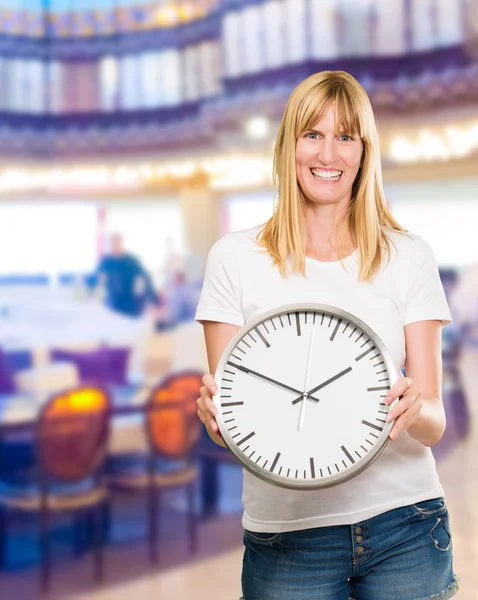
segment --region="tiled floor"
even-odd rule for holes
[[[169,600],[237,600],[240,595],[240,577],[242,549],[238,548],[220,555],[188,566],[145,577],[129,583],[94,593],[78,596],[77,600],[138,600],[160,599]],[[475,433],[453,450],[451,454],[439,462],[439,471],[446,490],[454,538],[455,556],[455,570],[461,579],[460,591],[457,597],[461,600],[476,600],[478,596],[478,585],[474,582],[478,575],[478,503],[476,499],[478,492],[478,470],[477,466],[478,446],[478,434]]]

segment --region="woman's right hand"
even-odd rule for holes
[[[220,433],[215,418],[217,410],[211,397],[219,391],[213,377],[211,374],[205,374],[202,379],[204,385],[200,389],[200,397],[197,401],[198,410],[197,412],[201,421],[205,426],[210,438],[217,444],[226,448],[226,446]]]

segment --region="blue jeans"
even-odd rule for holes
[[[245,531],[244,538],[245,549],[243,565],[242,583],[244,600],[376,600],[445,600],[454,596],[459,588],[452,567],[452,545],[447,510],[443,497],[385,512],[371,519],[350,525],[325,527],[282,533],[258,533]]]

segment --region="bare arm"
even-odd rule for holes
[[[405,326],[406,350],[406,378],[401,380],[389,391],[394,400],[398,396],[402,397],[397,406],[390,410],[389,416],[398,417],[390,435],[391,439],[395,439],[402,430],[407,429],[411,436],[426,446],[432,446],[440,440],[444,432],[446,424],[446,419],[441,396],[442,378],[441,335],[442,327],[440,321],[421,321]]]
[[[204,386],[201,389],[201,395],[197,402],[198,406],[198,416],[205,425],[209,435],[214,442],[222,446],[225,446],[214,418],[216,413],[216,409],[212,400],[212,396],[217,390],[212,374],[214,374],[222,354],[231,340],[240,328],[239,326],[224,323],[209,321],[203,322],[209,368],[211,374],[205,375],[203,379]]]

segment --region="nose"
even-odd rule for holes
[[[320,146],[318,157],[320,161],[325,165],[323,166],[331,165],[335,161],[337,156],[335,143],[335,139],[332,137],[325,136]]]

